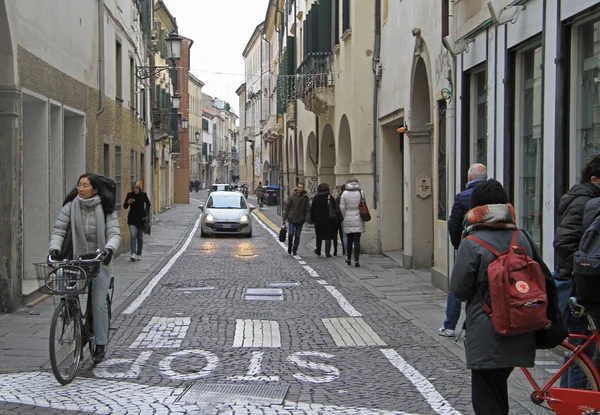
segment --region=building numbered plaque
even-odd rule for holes
[[[425,174],[423,174],[416,177],[417,196],[422,199],[426,199],[426,198],[430,197],[432,192],[431,177]]]

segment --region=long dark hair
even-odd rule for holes
[[[100,197],[103,209],[105,214],[112,214],[115,210],[115,195],[109,192],[106,188],[100,175],[93,173],[84,173],[78,179],[77,184],[83,178],[87,178],[90,182],[93,188],[94,189],[98,190],[98,196]],[[77,197],[78,193],[77,185],[64,199],[63,206],[72,201]]]

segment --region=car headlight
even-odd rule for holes
[[[247,214],[243,214],[240,219],[240,222],[244,223],[248,222],[249,218]]]
[[[210,214],[206,214],[205,216],[205,220],[208,222],[212,222],[214,221],[214,217]]]

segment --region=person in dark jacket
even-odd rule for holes
[[[579,184],[575,184],[560,200],[558,208],[558,226],[555,233],[554,246],[557,259],[557,264],[561,279],[568,279],[572,278],[573,263],[573,255],[577,251],[580,240],[585,230],[583,225],[585,208],[588,202],[595,198],[600,197],[600,153],[590,157],[581,168],[581,180]]]
[[[341,211],[340,213],[340,219],[341,219],[338,223],[338,232],[340,237],[342,248],[342,252],[343,256],[346,256],[347,237],[344,232],[343,227],[343,217],[341,217]],[[345,190],[345,183],[340,186],[336,186],[332,195],[334,198],[339,209],[340,202],[342,194]],[[333,242],[334,252],[333,256],[337,256],[337,246],[338,248],[337,239],[337,235]]]
[[[457,250],[461,240],[463,229],[463,221],[464,217],[471,207],[471,197],[474,187],[487,179],[487,170],[485,165],[481,164],[472,164],[468,171],[468,182],[465,190],[457,194],[454,202],[448,222],[448,229],[452,245]],[[441,328],[439,329],[438,334],[445,337],[455,337],[455,329],[461,314],[461,302],[455,299],[450,291],[447,296],[446,317]]]
[[[468,335],[465,339],[467,368],[472,371],[472,404],[476,415],[509,415],[508,389],[507,384],[508,378],[515,367],[533,367],[536,353],[536,338],[535,331],[513,336],[502,336],[496,333],[490,317],[483,308],[482,300],[491,305],[487,268],[497,258],[482,246],[469,239],[464,239],[460,243],[450,281],[451,292],[459,301],[466,301],[466,324],[468,328]],[[517,229],[514,208],[508,202],[508,197],[501,184],[493,179],[477,184],[473,191],[471,202],[473,207],[468,213],[465,219],[465,234],[474,235],[486,242],[500,252],[506,252],[510,246],[514,230]],[[531,244],[528,235],[521,229],[517,239],[517,245],[523,248],[530,258],[540,257],[536,247]]]
[[[297,251],[299,246],[302,229],[303,225],[308,222],[309,218],[310,202],[305,189],[305,184],[300,182],[295,190],[293,195],[289,197],[284,207],[283,216],[283,225],[287,220],[288,224],[288,254],[297,255]]]
[[[328,183],[320,183],[317,188],[317,193],[312,202],[311,206],[310,217],[315,226],[316,238],[316,248],[314,251],[317,256],[321,256],[322,241],[325,241],[325,251],[326,257],[331,258],[331,248],[332,242],[337,236],[339,225],[337,218],[330,218],[330,205],[337,216],[339,210],[336,202],[334,198],[330,193],[330,189]]]
[[[128,224],[130,232],[131,261],[141,260],[143,247],[144,223],[151,205],[150,201],[146,193],[142,191],[140,183],[137,182],[132,185],[132,192],[129,192],[126,197],[123,206],[124,209],[129,209],[128,220]]]

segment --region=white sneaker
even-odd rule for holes
[[[437,333],[441,336],[446,337],[455,337],[455,330],[448,329],[444,327],[442,327],[438,329],[439,333]]]
[[[137,255],[134,253],[132,253],[130,259],[132,261],[136,261],[137,259]]]
[[[142,255],[140,254],[137,255],[137,259],[138,261],[142,260]]]

